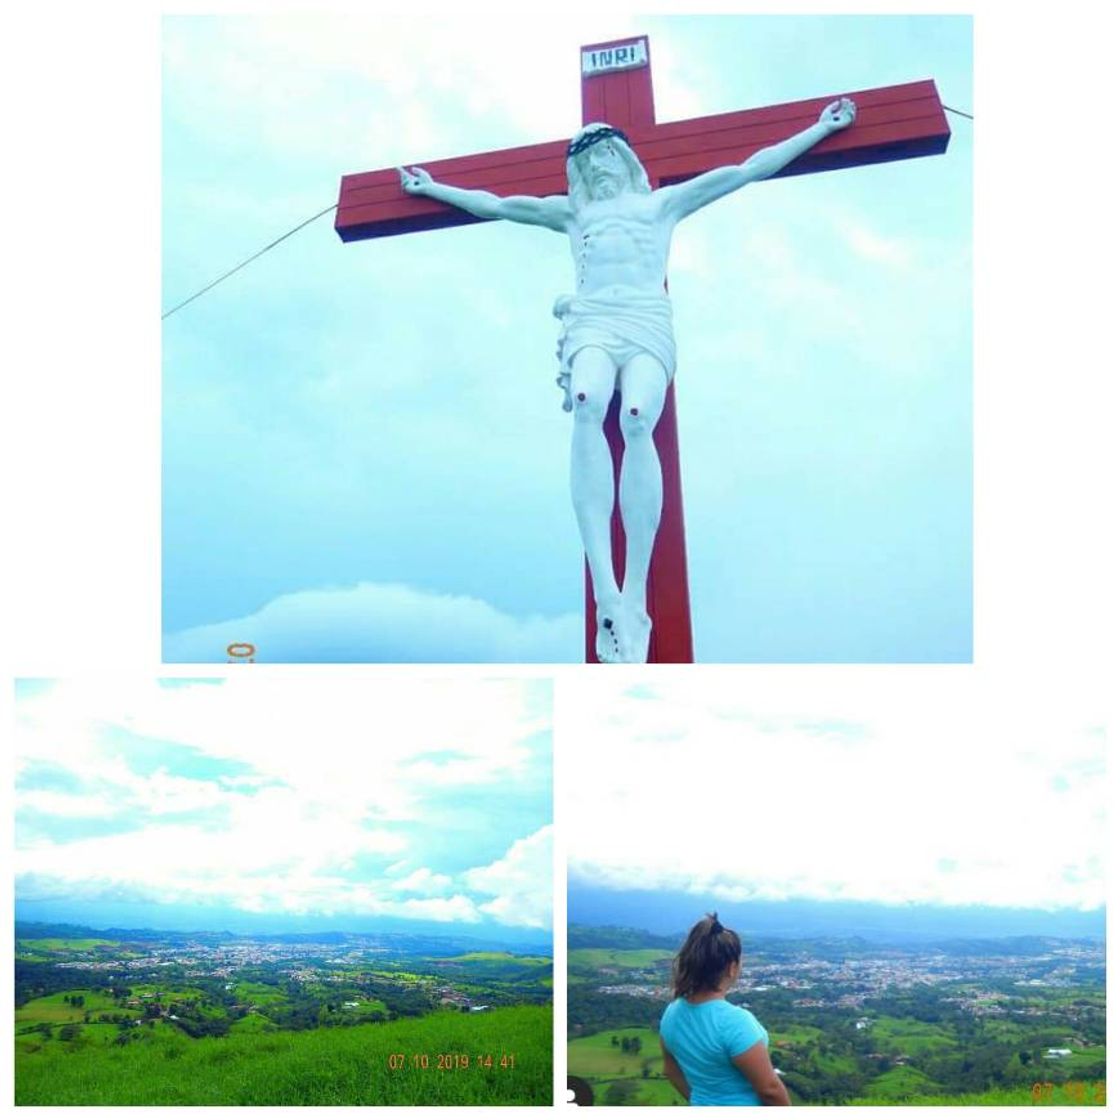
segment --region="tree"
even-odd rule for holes
[[[607,1089],[604,1098],[605,1105],[624,1105],[630,1102],[636,1094],[637,1088],[635,1082],[628,1080],[619,1080],[611,1083]]]

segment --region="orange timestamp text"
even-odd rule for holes
[[[1104,1080],[1089,1082],[1073,1080],[1059,1083],[1045,1082],[1037,1082],[1032,1085],[1031,1094],[1033,1104],[1087,1104],[1106,1105],[1106,1084]]]
[[[387,1064],[389,1069],[394,1071],[409,1070],[461,1071],[472,1069],[498,1069],[507,1070],[515,1068],[515,1053],[490,1054],[477,1054],[472,1057],[469,1053],[453,1052],[432,1054],[424,1053],[415,1053],[409,1054],[397,1052],[388,1054]]]

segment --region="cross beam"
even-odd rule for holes
[[[859,114],[853,127],[835,133],[783,169],[774,178],[944,153],[951,132],[933,80],[854,91],[837,91],[817,98],[660,124],[655,123],[648,37],[583,46],[582,124],[601,120],[625,131],[654,188],[680,182],[717,167],[740,163],[757,151],[815,124],[825,106],[842,94],[855,100]],[[664,472],[664,505],[649,572],[646,606],[653,622],[649,662],[692,662],[693,656],[675,403],[675,383],[670,384],[654,438]],[[343,242],[470,224],[480,220],[466,212],[425,197],[404,195],[395,166],[342,177],[335,227]],[[485,189],[499,195],[526,194],[541,196],[566,193],[566,138],[444,160],[420,161],[437,179],[465,188]],[[605,422],[617,487],[623,449],[616,394]],[[585,660],[595,661],[595,606],[589,573],[585,567]],[[610,526],[616,578],[621,585],[626,539],[617,507]]]
[[[587,120],[601,119],[627,130],[633,147],[656,186],[682,181],[718,166],[742,162],[757,150],[787,138],[814,123],[835,94],[819,98],[662,124],[626,121],[605,107],[601,114],[585,113]],[[774,178],[943,153],[951,132],[933,80],[905,84],[845,93],[856,101],[859,115],[853,127],[834,134],[779,172]],[[481,219],[426,197],[404,195],[395,166],[342,177],[335,227],[343,242],[470,224]],[[565,159],[569,138],[450,159],[408,161],[424,166],[436,179],[466,188],[485,189],[500,194],[566,194]]]

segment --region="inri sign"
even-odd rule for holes
[[[585,49],[581,52],[582,64],[582,74],[586,76],[640,67],[648,64],[645,37],[629,43],[601,49]]]

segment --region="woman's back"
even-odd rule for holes
[[[693,1004],[682,998],[677,998],[666,1008],[661,1020],[660,1031],[663,1042],[684,1073],[691,1091],[690,1104],[697,1105],[762,1104],[750,1081],[732,1064],[732,1059],[761,1041],[768,1046],[768,1034],[752,1013],[718,998]]]

